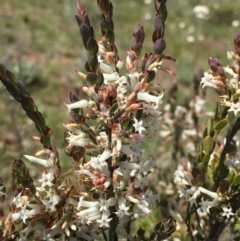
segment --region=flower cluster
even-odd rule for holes
[[[224,228],[228,225],[235,226],[235,233],[240,232],[235,224],[239,216],[238,212],[239,208],[238,201],[239,190],[238,183],[239,164],[238,139],[236,134],[240,128],[239,119],[234,120],[239,113],[239,92],[239,59],[240,61],[239,43],[240,35],[238,34],[234,38],[235,47],[235,51],[228,51],[227,56],[230,62],[230,66],[224,67],[217,58],[211,57],[209,59],[210,69],[204,73],[200,83],[203,89],[212,88],[219,97],[219,103],[216,109],[215,113],[209,121],[207,126],[200,136],[202,140],[200,147],[200,151],[197,156],[194,168],[186,157],[174,175],[174,181],[178,187],[179,197],[188,201],[188,205],[191,212],[195,212],[197,217],[201,216],[201,221],[194,224],[194,235],[200,235],[203,239],[204,231],[197,228],[200,226],[205,227],[210,218],[210,228],[208,238],[212,240],[217,240]],[[226,127],[230,127],[225,139],[223,136]]]

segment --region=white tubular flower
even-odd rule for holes
[[[132,214],[129,212],[128,211],[130,207],[131,206],[126,206],[126,199],[121,196],[118,199],[118,206],[119,208],[117,212],[115,212],[118,217],[121,218],[125,216],[125,215],[129,216]]]
[[[134,89],[138,82],[139,74],[138,72],[133,72],[135,73],[129,73],[128,75],[130,79],[131,91],[134,91]]]
[[[54,178],[54,175],[51,173],[46,173],[48,174],[42,173],[42,178],[38,180],[38,181],[42,183],[41,187],[44,188],[46,186],[50,187],[53,186],[52,180],[53,182]]]
[[[93,202],[91,201],[87,201],[83,200],[83,199],[82,195],[79,199],[79,200],[78,204],[77,209],[79,209],[83,207],[89,207],[87,208],[93,207],[99,204],[98,203],[97,201]]]
[[[140,203],[136,205],[138,206],[138,208],[142,210],[147,217],[151,212],[151,210],[147,207],[149,206]]]
[[[103,199],[101,198],[99,201],[98,206],[100,206],[100,211],[104,211],[102,210],[108,211],[109,206],[114,206],[116,204],[116,200],[113,196],[112,198],[107,199],[109,200]]]
[[[99,157],[99,161],[102,162],[106,161],[111,155],[111,150],[109,149],[105,149],[101,156]]]
[[[110,211],[103,210],[102,214],[102,218],[99,220],[96,221],[99,223],[99,227],[101,228],[104,227],[109,228],[109,226],[110,228],[109,223],[112,219],[113,218],[108,218],[110,215]]]
[[[23,156],[28,159],[28,160],[32,162],[37,163],[47,168],[47,167],[51,167],[54,166],[54,162],[51,160],[47,160],[38,158],[33,156],[25,155]]]
[[[230,219],[231,216],[234,216],[234,212],[233,214],[232,209],[231,207],[228,207],[225,205],[222,206],[223,213],[220,215],[227,218],[228,219]]]
[[[217,79],[214,79],[214,76],[213,76],[207,72],[205,72],[203,78],[202,76],[200,84],[204,90],[205,87],[209,87],[217,89],[222,89],[224,87],[224,83],[221,81]]]
[[[95,169],[97,169],[101,171],[106,175],[109,176],[109,174],[110,174],[108,169],[107,168],[107,164],[106,160],[111,156],[111,150],[107,149],[105,149],[103,153],[102,152],[101,156],[97,157],[92,157],[90,163],[91,166]]]
[[[92,141],[89,140],[91,139],[86,138],[86,134],[82,132],[81,134],[77,135],[71,135],[71,134],[66,138],[69,142],[69,144],[76,146],[86,147],[84,146]]]
[[[104,83],[107,84],[109,82],[116,82],[119,78],[119,74],[116,72],[112,72],[114,73],[108,74],[103,73],[104,79]]]
[[[27,224],[26,223],[26,221],[29,216],[27,214],[28,210],[25,208],[28,208],[24,205],[25,206],[21,207],[20,212],[13,213],[11,216],[12,220],[15,221],[19,221],[17,220],[22,219],[23,223]]]
[[[207,195],[213,199],[213,201],[214,201],[218,204],[220,202],[225,201],[225,198],[223,197],[219,197],[217,193],[215,192],[210,191],[202,187],[198,187],[199,191],[201,191],[201,193],[203,193]]]
[[[235,102],[237,103],[232,102],[231,105],[231,106],[228,110],[228,112],[234,112],[235,117],[240,111],[240,102]]]
[[[78,172],[79,175],[85,175],[89,176],[92,180],[96,180],[98,177],[90,172],[90,171],[86,169],[85,170],[83,166],[79,166],[80,168],[80,170]]]
[[[95,220],[100,219],[98,218],[102,218],[101,217],[100,211],[98,206],[94,206],[92,207],[91,207],[87,209],[85,209],[77,213],[77,215],[83,224],[84,223],[88,223],[88,224]]]
[[[88,105],[88,101],[86,100],[81,100],[70,104],[66,104],[67,107],[69,111],[73,109],[80,108],[86,108]]]
[[[83,135],[84,134],[80,129],[80,128],[79,124],[73,123],[69,123],[71,124],[63,124],[64,127],[68,130],[74,133],[79,135]]]
[[[123,61],[120,59],[119,59],[116,64],[116,66],[119,70],[120,69],[123,67]]]
[[[210,212],[210,208],[218,206],[218,201],[215,200],[211,201],[204,200],[204,198],[200,199],[203,200],[199,203],[201,207],[201,210],[206,212],[208,213]]]
[[[115,68],[114,70],[114,67],[103,62],[103,60],[102,60],[99,58],[98,58],[100,66],[100,70],[101,69],[103,73],[109,74],[114,72]]]
[[[149,94],[146,92],[138,92],[137,96],[138,100],[147,101],[145,102],[152,103],[150,102],[155,103],[156,107],[158,108],[162,102],[163,94],[162,92],[160,95],[156,96]]]
[[[174,182],[179,185],[182,186],[190,185],[190,186],[192,185],[191,182],[192,175],[191,174],[181,170],[176,170],[174,173]]]
[[[134,117],[134,121],[135,123],[133,125],[135,129],[135,131],[139,133],[140,134],[142,134],[143,131],[146,131],[146,129],[142,126],[143,122],[142,120],[138,122],[139,121],[135,118]]]
[[[49,200],[45,199],[42,200],[42,201],[46,207],[46,209],[50,209],[52,211],[56,211],[55,205],[57,205],[60,199],[61,198],[57,195],[54,195],[50,197]]]
[[[234,52],[230,51],[227,51],[227,57],[230,62],[231,66],[232,67],[233,67],[235,71],[238,71],[239,67],[238,63],[234,58],[235,55]]]
[[[88,85],[84,85],[82,88],[83,91],[89,96],[93,98],[94,102],[98,103],[99,101],[99,95],[95,92],[95,88],[92,86]]]

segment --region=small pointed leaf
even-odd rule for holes
[[[34,112],[35,108],[35,105],[33,99],[29,96],[22,96],[21,102],[22,106],[22,108],[26,111]]]
[[[108,30],[105,35],[106,40],[110,43],[114,43],[115,39],[115,36],[113,31],[109,30]]]
[[[93,38],[92,37],[88,40],[87,45],[87,49],[89,52],[89,53],[93,55],[98,53],[98,46],[97,41]]]
[[[92,85],[96,85],[98,81],[98,76],[94,73],[93,72],[89,72],[86,77],[87,82]]]
[[[225,127],[228,123],[228,119],[226,118],[224,119],[223,119],[219,121],[214,125],[214,129],[215,131],[219,131]]]
[[[205,152],[206,153],[211,153],[213,149],[214,145],[214,142],[212,137],[208,135],[208,136],[205,137],[203,141],[203,149]]]

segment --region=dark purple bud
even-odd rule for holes
[[[240,50],[240,33],[237,33],[234,38],[234,42],[235,46],[238,51]]]
[[[75,15],[75,17],[79,27],[80,27],[83,22],[82,18],[77,15]]]
[[[217,69],[217,73],[222,76],[226,75],[225,74],[224,69],[222,66],[218,66]]]
[[[140,42],[138,43],[137,44],[133,46],[133,50],[135,51],[137,56],[139,55],[142,49],[142,43]]]
[[[143,43],[145,36],[144,29],[142,25],[140,24],[136,25],[136,26],[134,30],[133,36],[135,39],[136,43],[141,42]]]
[[[98,0],[98,2],[97,2],[100,9],[103,14],[106,15],[108,13],[109,5],[109,0]]]
[[[221,66],[221,64],[217,58],[213,57],[209,57],[208,61],[209,65],[212,65]]]
[[[88,40],[92,37],[92,32],[90,27],[83,23],[80,27],[80,33],[82,37],[85,48],[87,48],[87,44]]]
[[[95,73],[91,72],[89,72],[86,77],[87,82],[92,85],[95,85],[97,83],[98,77]]]
[[[162,20],[158,14],[155,18],[154,23],[154,27],[157,33],[160,34],[162,29],[162,24],[163,26]]]
[[[163,51],[164,51],[166,47],[166,43],[165,43],[164,39],[161,38],[157,40],[154,42],[154,53],[160,55],[161,55]]]
[[[91,25],[90,26],[90,21],[88,16],[86,13],[83,18],[83,23],[84,23],[88,26],[90,27]]]
[[[17,83],[19,90],[20,90],[22,95],[29,95],[29,94],[26,89],[24,85],[20,82],[18,82],[18,85]]]
[[[113,6],[111,2],[110,1],[108,12],[108,20],[111,21],[112,21],[113,13]]]
[[[85,9],[83,3],[79,0],[77,2],[77,8],[79,16],[79,17],[83,18],[83,14],[85,13]]]

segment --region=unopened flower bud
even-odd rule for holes
[[[127,52],[126,65],[127,70],[130,72],[134,72],[136,70],[137,66],[137,57],[135,52],[131,50]]]
[[[234,38],[234,43],[237,50],[240,51],[240,33],[237,33]]]
[[[164,39],[161,38],[159,39],[154,42],[154,53],[158,55],[161,55],[163,51],[164,51],[166,47],[166,43],[165,43]]]
[[[86,74],[83,73],[77,70],[74,71],[83,79],[86,80]]]
[[[125,109],[125,111],[130,112],[131,111],[135,111],[141,108],[141,104],[135,103],[131,105]]]

